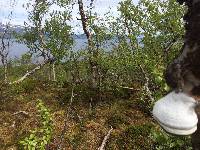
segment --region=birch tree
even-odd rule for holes
[[[8,8],[10,7],[11,9],[11,10],[6,19],[9,20],[5,23],[3,32],[0,35],[0,56],[1,62],[3,66],[4,72],[4,80],[7,84],[8,78],[8,58],[10,46],[12,45],[13,41],[13,32],[11,28],[11,24],[10,23],[13,18],[12,19],[13,15],[13,11],[15,4],[15,0],[14,1],[10,0],[10,5],[9,4]]]
[[[49,80],[51,77],[51,70],[53,71],[53,80],[56,80],[55,63],[59,63],[67,54],[73,43],[71,28],[68,24],[71,18],[70,12],[70,8],[66,6],[70,5],[69,1],[61,1],[57,0],[57,1],[40,0],[40,1],[36,0],[33,4],[29,2],[26,6],[26,7],[29,13],[28,19],[30,23],[29,24],[25,23],[26,28],[25,29],[26,32],[23,35],[19,36],[20,41],[27,45],[27,46],[30,50],[30,53],[35,54],[38,58],[41,57],[43,58],[44,62],[48,62],[52,67],[49,72]],[[64,11],[50,10],[50,8],[55,7],[63,8],[65,9]],[[28,10],[32,8],[31,12]]]
[[[4,72],[4,81],[7,82],[8,78],[8,60],[9,48],[12,42],[11,39],[11,34],[12,34],[10,30],[10,25],[11,24],[7,23],[5,29],[1,35],[0,36],[1,40],[0,45],[0,54],[1,62],[3,66]]]

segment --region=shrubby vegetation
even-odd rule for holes
[[[19,58],[7,61],[6,65],[2,65],[0,74],[1,80],[0,94],[2,105],[2,112],[9,110],[8,105],[20,104],[28,111],[27,107],[34,111],[30,112],[43,126],[36,124],[37,128],[24,131],[23,126],[27,123],[25,118],[21,119],[21,124],[17,125],[20,131],[12,142],[6,143],[0,146],[7,148],[12,143],[19,143],[26,149],[37,149],[54,148],[61,149],[65,147],[73,149],[97,149],[101,144],[102,140],[111,125],[114,130],[110,136],[106,145],[106,149],[190,149],[191,145],[190,138],[170,136],[164,132],[156,125],[151,117],[151,110],[154,102],[169,91],[169,87],[166,84],[163,77],[163,73],[166,67],[169,63],[178,53],[182,44],[184,32],[183,23],[182,19],[185,9],[174,0],[163,1],[157,0],[140,0],[136,6],[131,0],[122,1],[118,5],[118,10],[119,16],[115,17],[112,14],[112,10],[106,14],[104,18],[99,18],[92,8],[96,7],[92,0],[88,7],[82,7],[87,4],[79,0],[75,1],[63,0],[36,1],[25,6],[30,15],[28,16],[29,24],[25,22],[25,28],[23,34],[15,34],[18,42],[26,44],[30,51]],[[87,39],[87,47],[83,49],[72,51],[74,36],[73,29],[69,22],[73,19],[72,12],[72,5],[79,5],[79,20],[82,28]],[[40,122],[34,112],[36,104],[39,112]],[[61,11],[50,11],[55,4]],[[1,47],[0,55],[1,60],[3,60],[1,53],[5,51],[6,47]],[[35,104],[35,98],[39,98],[45,100]],[[49,106],[54,113],[50,113],[48,106]],[[36,60],[40,63],[32,63]],[[26,137],[24,140],[20,137]]]
[[[48,109],[46,108],[41,100],[38,100],[37,108],[41,118],[42,127],[41,127],[37,129],[32,130],[30,136],[25,138],[24,140],[20,141],[20,144],[23,145],[23,149],[35,150],[36,149],[45,150],[47,146],[47,145],[51,139],[52,131],[52,120],[51,115]]]

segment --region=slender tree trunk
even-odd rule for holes
[[[91,99],[94,99],[94,97],[98,90],[98,66],[96,60],[98,56],[98,52],[95,49],[92,41],[92,37],[91,33],[88,29],[88,18],[90,17],[86,16],[85,11],[84,9],[82,0],[78,0],[79,10],[81,18],[82,26],[84,32],[87,38],[88,42],[88,51],[90,56],[89,57],[90,71],[91,71],[89,76],[91,77],[90,84],[91,82],[90,86],[91,84],[92,94]],[[90,5],[92,5],[93,1],[92,0]]]
[[[55,66],[55,62],[53,62],[52,65],[52,69],[53,81],[56,81],[56,75]]]
[[[3,65],[4,69],[4,80],[6,84],[8,80],[8,74],[7,76],[8,72],[7,70],[8,66],[7,68],[7,63]]]
[[[3,66],[4,72],[4,82],[7,83],[8,79],[8,74],[7,67],[8,69],[7,64],[7,60],[6,59],[2,54],[1,61]]]
[[[48,74],[48,80],[51,81],[51,76],[52,70],[51,72],[52,68],[51,70],[51,64],[48,64],[47,72]]]

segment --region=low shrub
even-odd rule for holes
[[[192,150],[191,139],[191,137],[189,136],[174,136],[166,133],[166,132],[159,128],[158,129],[154,128],[151,132],[151,138],[154,142],[154,149],[157,150]]]
[[[20,144],[24,150],[34,150],[38,149],[41,150],[45,150],[48,143],[50,142],[52,134],[53,129],[52,122],[52,117],[48,109],[46,108],[41,100],[39,100],[37,106],[38,111],[41,119],[41,124],[43,125],[39,128],[37,128],[32,131],[31,130],[31,134],[23,140],[20,141]]]

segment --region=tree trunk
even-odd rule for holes
[[[1,61],[3,66],[4,72],[4,82],[7,83],[8,79],[8,72],[7,67],[8,69],[7,60],[5,57],[5,56],[2,55],[1,57]]]
[[[55,66],[55,62],[53,62],[52,65],[52,69],[53,81],[56,81],[56,75]]]
[[[197,126],[198,129],[197,130],[192,136],[192,146],[194,150],[200,150],[200,108],[197,108],[196,111],[198,115],[198,121],[199,119]]]
[[[51,81],[51,79],[52,73],[51,75],[52,71],[51,64],[49,64],[47,70],[48,76],[48,80]]]
[[[167,70],[166,73],[166,80],[168,84],[168,85],[172,87],[172,89],[178,89],[178,91],[182,91],[185,93],[189,94],[197,100],[198,100],[197,97],[200,97],[200,39],[200,6],[200,0],[176,0],[181,4],[185,3],[188,8],[187,12],[184,17],[185,24],[185,28],[186,32],[184,38],[184,44],[182,48],[181,52],[177,58],[169,65]],[[195,150],[199,150],[200,148],[200,124],[198,122],[198,128],[196,132],[192,137],[192,141],[193,147]],[[197,113],[200,114],[198,110],[197,108]],[[198,121],[200,122],[200,116]]]
[[[95,49],[92,40],[92,35],[88,28],[88,18],[91,16],[86,16],[82,0],[78,0],[79,10],[81,18],[82,26],[84,32],[87,38],[88,42],[88,51],[90,56],[89,57],[90,71],[90,75],[89,73],[90,78],[89,83],[90,81],[92,95],[91,96],[92,101],[94,100],[96,96],[95,96],[96,94],[99,95],[98,86],[98,67],[96,59],[97,59],[98,55],[98,51],[96,50]],[[91,6],[93,2],[92,0],[90,6]]]
[[[7,70],[8,66],[7,68],[7,63],[3,65],[4,69],[4,82],[7,83],[8,79],[8,74],[7,76],[8,72]]]

